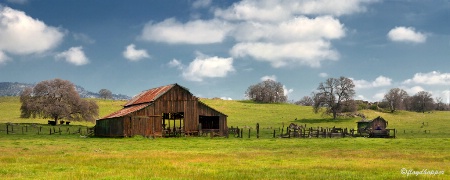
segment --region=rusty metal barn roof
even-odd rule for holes
[[[178,84],[171,84],[169,85],[163,86],[143,91],[139,94],[134,97],[123,106],[126,107],[140,104],[152,102],[165,93],[169,90],[174,86]]]
[[[113,118],[120,117],[124,116],[128,114],[142,109],[151,104],[141,104],[139,105],[138,105],[127,107],[124,108],[109,115],[102,118],[103,119]]]

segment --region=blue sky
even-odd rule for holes
[[[97,0],[2,0],[0,4],[0,82],[18,82],[33,83],[48,79],[63,78],[94,92],[106,88],[117,94],[135,95],[144,90],[168,84],[177,83],[190,89],[193,94],[199,97],[220,97],[228,99],[244,99],[244,93],[249,86],[269,78],[280,82],[284,85],[289,100],[296,101],[314,91],[320,83],[331,77],[345,76],[353,79],[356,86],[356,99],[379,101],[389,89],[397,87],[404,89],[411,95],[423,90],[432,93],[434,97],[442,97],[447,103],[450,84],[450,2],[445,0],[428,1],[416,0],[389,1],[375,0],[353,0],[345,1],[325,0],[252,0],[230,1],[194,0],[132,0],[128,1],[116,0],[101,1]]]

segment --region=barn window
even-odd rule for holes
[[[201,123],[202,127],[202,129],[219,129],[219,116],[200,116],[199,119],[199,123]]]

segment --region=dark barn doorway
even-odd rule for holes
[[[219,130],[219,116],[199,116],[199,123],[201,124],[202,128],[202,130]]]

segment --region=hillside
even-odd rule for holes
[[[299,106],[291,104],[262,104],[249,101],[231,101],[216,99],[202,99],[202,101],[219,111],[228,115],[228,126],[235,126],[244,127],[246,126],[255,127],[258,122],[261,128],[269,129],[280,128],[284,125],[285,127],[291,123],[295,123],[301,125],[305,124],[309,127],[329,127],[356,128],[356,122],[362,119],[360,117],[352,118],[339,118],[335,121],[330,117],[313,113],[312,107],[306,106]],[[361,112],[369,119],[373,119],[380,116],[388,121],[388,127],[397,129],[398,137],[450,137],[450,131],[447,130],[450,126],[450,111],[436,111],[428,113],[421,113],[402,111],[391,113],[386,113],[370,110],[362,110]],[[425,135],[424,130],[431,131]]]
[[[32,87],[35,85],[33,84],[24,83],[12,82],[0,82],[0,96],[19,96],[23,89],[28,87]],[[98,93],[89,91],[84,88],[80,86],[76,85],[75,87],[77,92],[79,93],[80,97],[85,98],[99,98],[100,96]],[[117,94],[113,94],[113,99],[119,100],[124,99],[129,99],[132,98],[126,95],[118,94]]]
[[[274,129],[288,126],[290,123],[294,123],[303,125],[305,124],[309,127],[331,127],[356,128],[356,122],[362,118],[342,118],[334,120],[329,117],[324,117],[320,114],[314,114],[311,107],[288,104],[262,104],[249,101],[232,101],[216,99],[202,99],[200,100],[219,111],[228,115],[228,126],[238,126],[242,128],[255,128],[257,122],[268,137]],[[394,113],[385,113],[369,110],[364,110],[360,112],[363,113],[370,119],[380,116],[387,120],[389,123],[388,127],[397,129],[398,137],[450,137],[450,133],[447,129],[450,125],[450,111],[437,111],[429,113],[421,113],[402,111]],[[20,119],[20,103],[18,97],[0,97],[0,123],[11,122],[23,123],[27,122],[42,123],[46,123],[45,119]],[[107,115],[122,108],[126,101],[95,99],[100,108],[100,118]],[[429,130],[431,133],[424,134],[424,130]],[[92,122],[85,125],[94,126]]]

